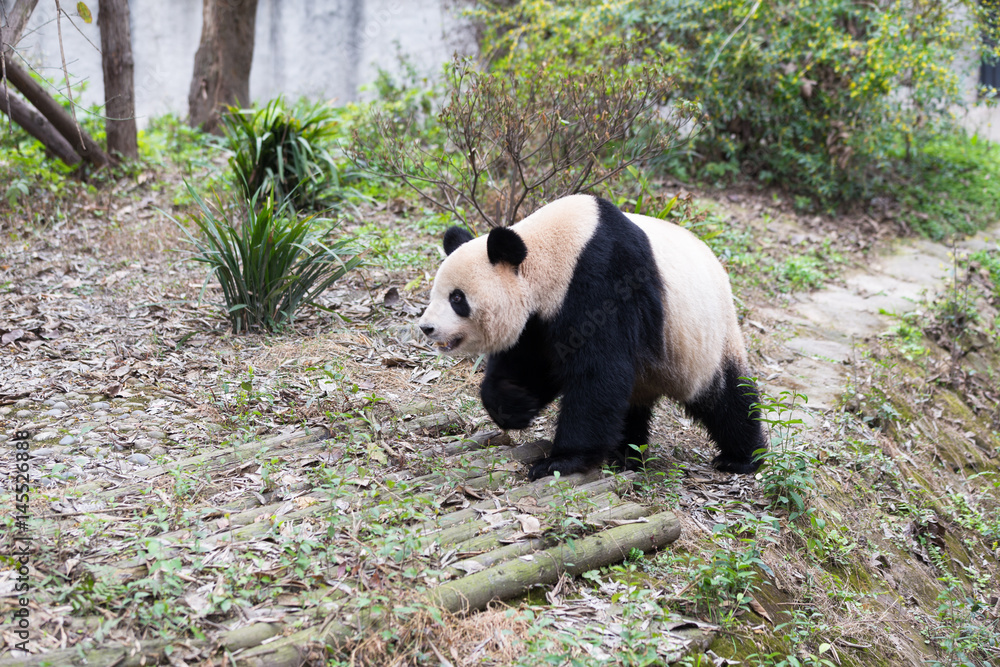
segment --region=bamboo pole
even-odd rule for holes
[[[533,586],[554,584],[563,573],[577,575],[624,560],[633,549],[651,552],[676,540],[680,533],[679,519],[669,510],[649,517],[647,522],[619,526],[534,554],[530,560],[520,559],[511,560],[452,582],[441,584],[430,592],[430,601],[441,608],[454,612],[465,612],[483,609],[493,600],[507,600],[524,594]]]
[[[530,561],[518,559],[490,568],[455,581],[443,583],[428,593],[428,602],[452,613],[461,613],[484,609],[492,600],[505,600],[521,595],[533,585],[553,585],[564,572],[575,575],[622,561],[634,547],[645,551],[660,548],[676,540],[680,533],[679,519],[671,512],[663,512],[647,518],[648,522],[615,527],[598,534],[575,540],[572,546],[562,545],[534,554]],[[309,628],[262,646],[247,650],[235,657],[240,667],[297,667],[302,664],[302,653],[318,643],[334,649],[356,636],[373,631],[383,622],[383,615],[371,614],[364,617],[331,620],[323,629]]]

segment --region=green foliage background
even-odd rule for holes
[[[941,165],[943,136],[968,141],[956,127],[952,110],[964,103],[961,71],[984,32],[996,36],[996,22],[986,21],[997,2],[901,0],[860,3],[849,0],[776,1],[722,0],[571,0],[567,2],[525,0],[515,3],[486,3],[470,13],[483,25],[482,46],[494,67],[566,71],[599,65],[612,44],[627,44],[636,63],[652,57],[669,59],[677,82],[677,96],[698,103],[703,119],[694,137],[694,167],[710,177],[741,173],[762,183],[778,185],[808,202],[830,208],[883,194],[899,193],[900,185],[927,164]],[[672,169],[691,168],[674,157]],[[922,230],[936,236],[942,231],[932,226]]]

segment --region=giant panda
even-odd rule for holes
[[[727,274],[710,249],[690,231],[666,221],[622,212],[609,201],[589,195],[571,195],[547,204],[510,228],[495,228],[477,239],[461,227],[448,228],[443,238],[446,256],[434,279],[429,304],[418,323],[422,331],[445,354],[488,355],[480,399],[493,420],[503,429],[524,429],[541,410],[561,394],[562,401],[551,455],[529,469],[530,479],[586,471],[605,462],[628,465],[635,461],[633,445],[646,445],[653,406],[661,395],[679,401],[704,426],[720,450],[712,463],[721,472],[751,473],[760,465],[754,453],[767,447],[765,434],[757,413],[758,392],[743,378],[749,374],[744,343],[738,324]]]

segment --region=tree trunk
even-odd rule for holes
[[[257,0],[204,0],[203,11],[203,24],[200,42],[195,58],[194,70],[189,96],[189,122],[192,127],[201,127],[204,131],[220,133],[219,118],[227,105],[247,106],[249,102],[249,78],[253,53],[254,31]]]
[[[133,76],[134,64],[132,56],[128,0],[99,0],[98,23],[100,29],[105,100],[107,152],[131,159],[138,159]]]
[[[6,86],[0,85],[0,111],[9,116],[11,120],[41,142],[49,152],[69,166],[74,166],[80,163],[81,158],[61,134],[37,111],[18,97],[10,93]]]
[[[38,0],[17,0],[15,4],[7,15],[8,24],[4,27],[0,27],[0,51],[5,54],[12,51],[12,46],[17,43],[30,16],[36,5]]]
[[[101,167],[109,165],[111,160],[101,147],[86,133],[82,131],[74,119],[23,68],[12,60],[6,53],[3,57],[7,78],[24,96],[52,125],[88,163]]]

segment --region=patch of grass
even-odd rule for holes
[[[828,265],[818,257],[809,255],[799,255],[788,257],[773,266],[772,272],[778,284],[782,286],[783,291],[807,291],[821,288],[830,278],[830,274],[823,268]]]
[[[0,129],[5,136],[0,144],[0,223],[7,223],[14,229],[24,226],[43,227],[50,221],[57,209],[78,196],[83,191],[94,189],[70,177],[73,170],[59,161],[50,158],[41,144],[17,126],[9,130],[4,124]]]
[[[192,128],[182,119],[176,115],[168,113],[151,119],[147,127],[138,132],[138,145],[140,158],[148,163],[163,167],[170,165],[181,170],[182,174],[189,177],[197,170],[211,167],[210,154],[221,147],[219,139],[196,128]]]
[[[955,234],[971,234],[1000,219],[1000,146],[958,130],[934,135],[906,166],[903,179],[891,186],[890,191],[904,207],[902,218],[917,232],[934,240]]]
[[[898,316],[898,323],[892,325],[886,335],[892,341],[894,348],[908,360],[913,361],[925,357],[929,352],[924,339],[924,335],[920,320],[924,314],[915,311]]]
[[[745,290],[760,290],[769,296],[817,289],[836,278],[840,268],[846,264],[844,256],[827,240],[795,246],[766,236],[751,228],[733,224],[721,215],[712,211],[685,204],[674,209],[678,222],[702,238],[725,265],[735,292],[739,294]]]
[[[299,307],[304,304],[315,304],[315,299],[338,279],[363,262],[350,248],[352,239],[348,237],[336,238],[337,222],[312,216],[300,217],[283,204],[276,204],[271,197],[262,202],[255,199],[239,200],[231,207],[218,197],[212,206],[189,185],[188,190],[200,209],[192,218],[202,236],[196,236],[180,223],[194,249],[193,259],[209,266],[210,273],[206,280],[214,276],[222,287],[225,300],[225,313],[236,333],[252,331],[274,331],[292,322]]]

